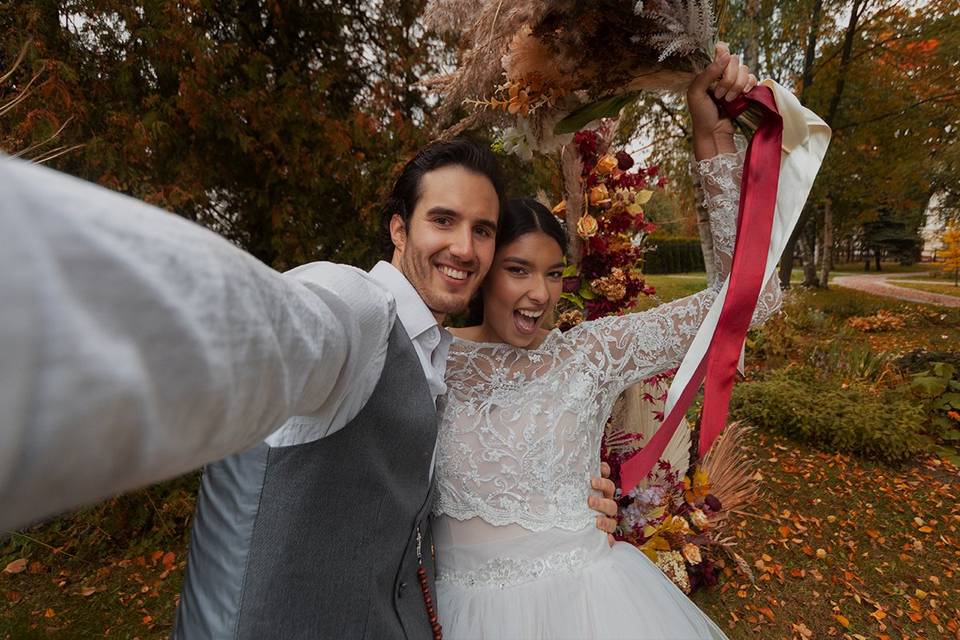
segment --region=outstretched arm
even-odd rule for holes
[[[288,277],[277,273],[213,233],[187,221],[134,200],[53,171],[14,160],[0,159],[0,444],[0,532],[105,496],[179,474],[256,444],[294,415],[336,417],[367,398],[348,393],[350,381],[362,379],[367,367],[382,367],[393,316],[393,300],[360,272],[333,265],[314,265]],[[350,299],[339,288],[357,293]]]
[[[679,365],[730,271],[735,241],[743,158],[735,149],[733,123],[721,115],[709,92],[723,99],[733,99],[756,85],[756,80],[742,64],[723,47],[718,47],[717,56],[712,64],[694,80],[688,93],[688,101],[694,125],[695,169],[700,175],[705,205],[709,211],[717,275],[705,290],[644,312],[604,318],[578,326],[570,332],[572,338],[579,339],[605,370],[610,402],[627,386]],[[754,321],[761,322],[777,310],[781,293],[774,278],[762,291]]]

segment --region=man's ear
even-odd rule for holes
[[[389,226],[391,239],[396,251],[403,252],[406,243],[407,235],[406,225],[402,217],[398,214],[394,214],[391,219]]]

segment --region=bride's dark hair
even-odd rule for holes
[[[506,246],[525,234],[540,231],[554,239],[565,254],[568,241],[566,232],[554,214],[535,198],[529,197],[520,197],[509,200],[499,219],[496,241],[497,251]],[[474,326],[482,323],[483,317],[482,285],[470,302],[466,316],[466,326]]]

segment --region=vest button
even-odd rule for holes
[[[397,594],[398,598],[402,597],[404,591],[407,585],[407,583],[405,582],[401,582],[398,587]]]

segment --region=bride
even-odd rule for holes
[[[616,398],[627,386],[679,365],[732,263],[742,159],[734,144],[732,123],[721,115],[708,93],[713,82],[714,97],[732,99],[756,85],[756,78],[725,51],[693,82],[687,96],[694,127],[694,152],[711,221],[717,276],[707,290],[640,313],[585,322],[565,333],[540,327],[551,314],[561,293],[566,234],[554,216],[534,199],[513,199],[501,219],[494,263],[480,291],[482,323],[454,331],[446,373],[448,393],[443,403],[437,458],[438,497],[434,509],[434,531],[437,555],[437,610],[447,638],[649,638],[664,639],[725,638],[724,634],[642,553],[627,543],[608,544],[606,535],[593,526],[594,516],[587,507],[587,480],[598,471],[600,439]],[[761,322],[776,310],[781,292],[773,278],[762,292],[754,322]]]

